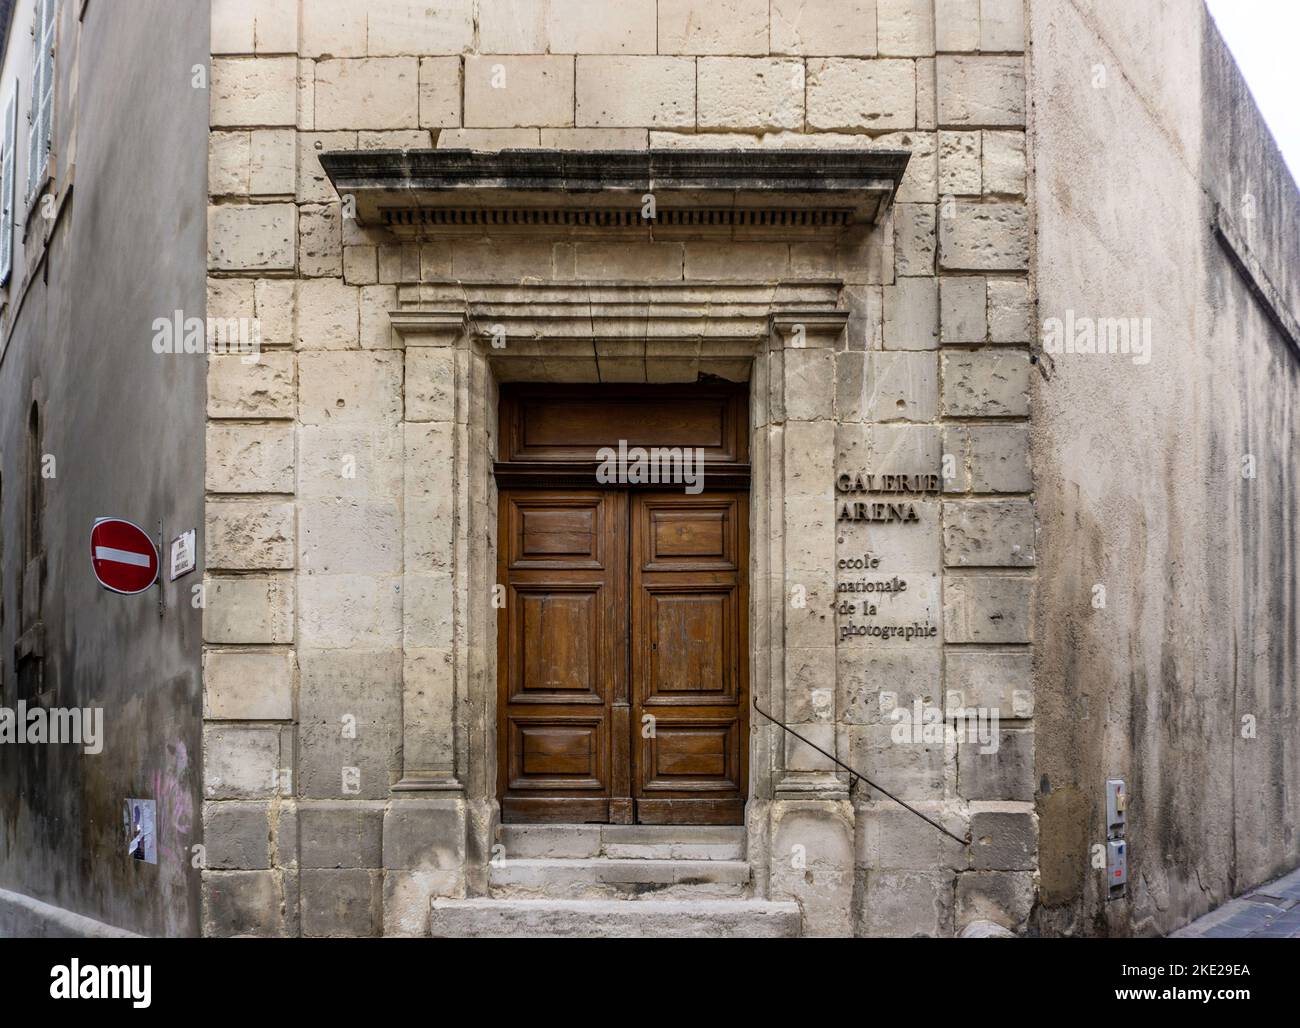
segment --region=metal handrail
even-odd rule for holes
[[[960,838],[926,815],[870,780],[769,714],[760,707],[755,696],[753,703],[754,709],[768,720],[815,750],[859,780],[898,804],[911,813],[920,818],[945,835],[964,846],[971,846],[970,838]]]

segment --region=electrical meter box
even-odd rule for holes
[[[1113,896],[1118,891],[1123,890],[1127,883],[1127,843],[1122,840],[1114,840],[1107,843],[1107,877],[1109,890]]]

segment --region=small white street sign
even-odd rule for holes
[[[170,580],[173,581],[195,570],[196,564],[195,546],[196,534],[195,530],[191,529],[172,540],[170,551],[171,557]]]

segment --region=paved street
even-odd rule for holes
[[[1225,904],[1172,934],[1171,938],[1300,938],[1300,868],[1276,880],[1260,886],[1252,891]]]

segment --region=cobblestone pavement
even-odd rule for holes
[[[1170,938],[1300,938],[1300,868],[1282,877],[1260,886],[1244,895],[1232,900],[1171,934]]]

